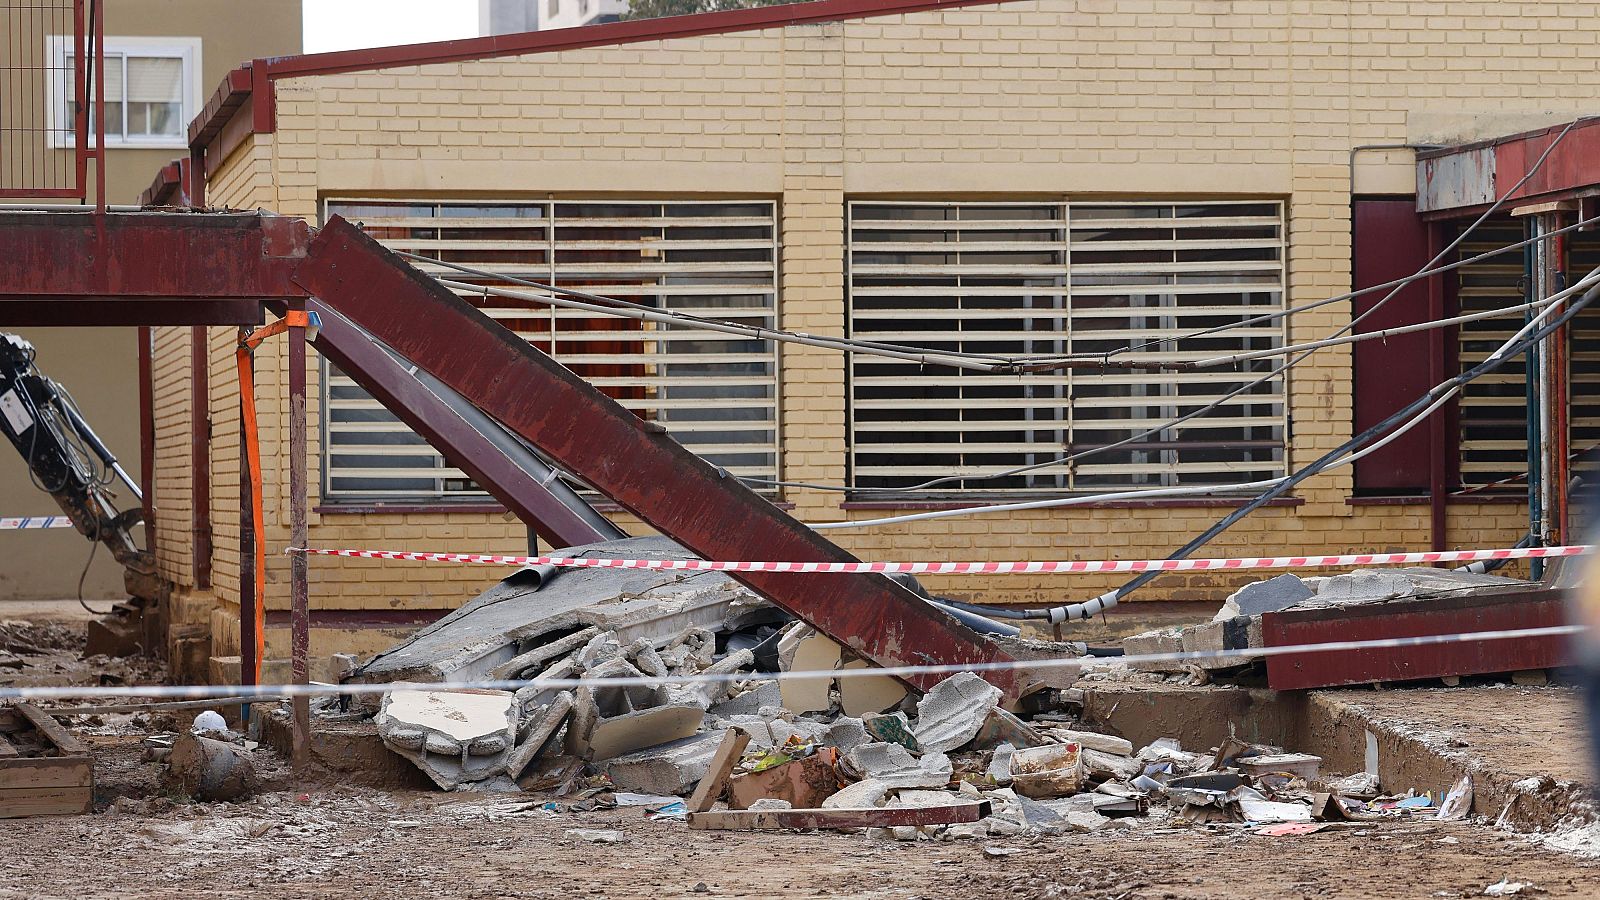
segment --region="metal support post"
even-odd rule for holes
[[[292,547],[308,546],[307,421],[307,364],[304,301],[294,301],[291,306],[290,324],[288,328],[288,373],[290,400],[289,445],[290,541]],[[290,554],[291,645],[291,663],[294,684],[309,684],[308,650],[309,646],[308,561],[306,554]],[[304,769],[310,762],[309,697],[299,696],[293,698],[293,760],[296,769]]]

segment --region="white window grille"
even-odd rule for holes
[[[201,64],[201,39],[197,37],[146,37],[106,36],[104,57],[105,143],[109,147],[186,148],[188,123],[197,115]],[[71,79],[54,79],[48,86],[52,123],[51,147],[70,147],[76,139],[71,126],[76,112]],[[74,63],[72,54],[73,36],[51,36],[50,49],[57,65],[70,71]],[[91,134],[96,126],[96,116],[90,115]]]
[[[851,202],[850,207],[850,329],[854,338],[1000,355],[1047,355],[1102,352],[1246,319],[1282,308],[1284,292],[1283,208],[1278,202],[956,203]],[[850,365],[851,482],[858,488],[901,488],[954,472],[978,476],[1038,464],[1026,474],[948,483],[926,493],[1064,491],[1146,486],[1221,484],[1283,474],[1286,424],[1282,379],[1274,379],[1200,417],[1071,464],[1048,464],[1052,459],[1124,440],[1210,402],[1275,365],[1275,360],[1256,361],[1240,372],[1068,371],[1018,376],[930,368],[857,354]],[[1135,353],[1130,359],[1178,360],[1282,346],[1283,326],[1276,320]]]
[[[324,212],[359,223],[385,246],[476,268],[685,313],[756,326],[775,327],[777,310],[775,206],[767,201],[673,202],[669,201],[429,202],[330,200]],[[660,423],[691,451],[739,476],[776,478],[778,362],[774,342],[712,332],[687,325],[650,323],[465,292],[462,296],[643,418]],[[324,373],[324,497],[335,500],[418,500],[482,497],[481,490],[331,364]],[[423,270],[460,281],[536,290],[421,263]]]

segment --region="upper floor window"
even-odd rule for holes
[[[187,144],[187,125],[197,112],[198,85],[201,57],[201,38],[195,37],[106,37],[105,42],[104,94],[105,98],[105,142],[108,147],[184,148]],[[50,111],[58,118],[50,130],[52,147],[71,146],[76,107],[73,82],[51,83]],[[52,54],[68,70],[74,65],[71,36],[52,37]],[[89,124],[92,134],[96,124],[92,116]]]
[[[1281,347],[1282,322],[1241,323],[1282,309],[1284,290],[1283,208],[1278,202],[852,202],[849,209],[849,324],[853,338],[1002,356],[1094,354],[1142,346],[1131,358],[1171,361]],[[1275,366],[1275,359],[1258,359],[1235,370],[1163,371],[1067,370],[1018,376],[936,368],[855,353],[849,377],[850,471],[855,487],[931,494],[1002,491],[1041,492],[1225,484],[1275,477],[1284,473],[1287,423],[1282,379],[1267,380],[1230,398],[1230,392]],[[1215,327],[1217,333],[1177,344],[1147,343]],[[1185,421],[1176,420],[1215,401],[1215,410]],[[954,474],[935,489],[917,489],[924,481]]]

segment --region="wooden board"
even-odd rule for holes
[[[750,734],[730,727],[726,732],[723,740],[713,757],[706,775],[699,782],[686,804],[689,812],[703,812],[709,810],[721,795],[731,772],[750,740]]]
[[[86,747],[48,714],[28,704],[20,704],[12,710],[6,710],[3,723],[13,735],[30,727],[55,748],[57,756],[25,757],[10,740],[0,735],[0,818],[17,818],[42,815],[78,814],[92,811],[93,783],[93,764]]]
[[[991,805],[989,801],[954,803],[946,806],[839,809],[720,810],[689,813],[688,820],[689,828],[705,830],[749,830],[828,829],[932,825],[976,822],[990,815]]]
[[[21,703],[16,706],[17,711],[53,743],[64,756],[76,756],[87,755],[88,749],[48,714],[30,704]]]
[[[92,789],[84,787],[58,787],[20,790],[0,789],[0,819],[48,815],[68,815],[92,812]]]

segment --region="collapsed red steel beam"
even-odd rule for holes
[[[725,472],[699,459],[654,424],[644,421],[429,277],[411,267],[341,217],[334,217],[315,237],[292,279],[328,306],[434,376],[545,454],[651,525],[707,560],[855,561],[850,554],[792,518]],[[884,666],[1005,662],[1012,658],[991,641],[955,621],[882,574],[737,573],[733,577],[867,659]],[[1014,697],[1024,685],[1017,670],[984,672],[986,678]],[[926,674],[904,679],[924,691],[947,676]]]

